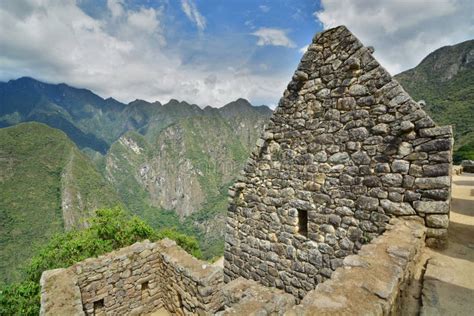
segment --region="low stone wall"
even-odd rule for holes
[[[59,269],[44,272],[41,279],[42,291],[42,300],[41,315],[136,315],[150,313],[162,307],[177,315],[213,313],[223,305],[220,295],[215,295],[220,289],[223,284],[223,270],[196,259],[187,253],[170,240],[165,239],[155,243],[144,241],[97,258],[91,258],[76,264],[66,269]]]
[[[363,246],[357,255],[346,256],[341,267],[335,271],[330,279],[320,284],[303,298],[300,304],[296,305],[297,297],[275,288],[265,286],[252,280],[237,278],[224,286],[222,268],[209,265],[192,257],[170,240],[163,240],[156,243],[142,242],[94,259],[88,259],[68,268],[45,271],[42,276],[41,315],[139,315],[148,314],[162,307],[174,314],[181,315],[197,314],[202,315],[358,315],[379,315],[400,314],[400,308],[404,303],[407,288],[413,279],[416,267],[420,267],[420,255],[424,244],[426,229],[422,220],[417,217],[401,219],[392,219],[383,235]]]
[[[358,254],[349,256],[344,259],[343,265],[334,272],[330,280],[318,285],[315,290],[309,292],[298,306],[285,313],[285,315],[395,315],[403,314],[401,308],[404,304],[406,289],[412,281],[415,270],[419,263],[421,252],[423,248],[426,230],[421,220],[402,220],[394,219],[386,232],[371,243],[362,247]]]

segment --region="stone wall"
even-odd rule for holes
[[[405,315],[413,314],[408,309],[411,298],[408,288],[413,281],[416,271],[424,266],[421,257],[426,229],[419,219],[405,220],[393,219],[387,231],[382,236],[375,239],[373,243],[363,246],[357,255],[347,256],[343,261],[343,266],[337,269],[329,280],[317,286],[315,290],[309,292],[304,298],[299,305],[288,311],[285,315]]]
[[[282,289],[301,299],[318,284],[331,276],[332,272],[342,265],[344,258],[357,252],[363,245],[384,232],[390,217],[419,216],[428,228],[426,241],[431,245],[442,244],[446,237],[450,205],[451,163],[453,141],[451,127],[437,127],[433,121],[373,57],[371,48],[364,47],[358,39],[344,27],[338,27],[316,35],[301,61],[278,106],[241,175],[229,192],[231,200],[228,212],[225,248],[225,282],[241,277],[255,280],[264,285]]]
[[[215,295],[220,289],[223,284],[223,278],[222,269],[198,260],[185,252],[172,241],[166,239],[155,243],[146,242],[138,243],[100,257],[88,259],[65,269],[46,271],[42,276],[41,282],[42,288],[42,302],[41,315],[136,315],[147,314],[164,306],[168,311],[179,315],[213,313],[223,305],[220,295]]]
[[[88,259],[69,268],[45,271],[42,276],[41,315],[147,315],[161,307],[176,315],[336,315],[371,315],[406,314],[402,307],[407,305],[408,287],[413,280],[417,268],[423,267],[420,255],[424,246],[425,227],[418,217],[413,216],[406,220],[391,219],[386,232],[362,248],[357,255],[347,256],[343,261],[343,265],[334,272],[332,278],[318,285],[316,289],[309,292],[298,305],[295,297],[279,289],[264,286],[257,282],[240,277],[224,285],[222,280],[223,272],[221,268],[211,267],[187,254],[168,239],[157,243],[142,242],[95,259]]]

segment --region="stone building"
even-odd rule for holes
[[[316,35],[303,57],[276,110],[238,180],[229,191],[231,200],[228,212],[225,245],[225,282],[241,277],[255,280],[266,286],[279,288],[300,298],[330,276],[334,270],[341,266],[345,257],[357,252],[363,245],[384,232],[391,217],[416,216],[422,218],[427,228],[426,242],[433,246],[442,245],[447,237],[450,204],[451,166],[453,140],[451,126],[437,127],[433,121],[374,58],[372,48],[366,47],[346,28],[341,26]]]
[[[421,255],[424,245],[441,246],[445,242],[449,219],[452,151],[453,141],[451,127],[437,127],[432,120],[372,56],[372,49],[366,47],[342,25],[316,35],[287,88],[281,101],[238,180],[229,190],[230,202],[227,219],[224,269],[197,260],[169,240],[139,243],[97,258],[91,258],[65,269],[45,271],[41,279],[41,315],[147,315],[160,309],[179,315],[369,315],[396,315],[415,298],[407,288],[415,284],[414,275],[420,275],[425,259]]]

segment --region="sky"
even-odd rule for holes
[[[474,1],[470,0],[284,0],[1,0],[0,5],[0,82],[27,76],[51,83],[64,82],[73,86],[90,89],[103,97],[112,97],[123,102],[128,102],[138,99],[165,102],[172,98],[204,106],[220,107],[240,97],[248,99],[254,105],[264,104],[275,107],[308,44],[317,32],[339,25],[346,25],[364,44],[375,48],[375,56],[390,73],[395,74],[415,66],[428,54],[437,48],[474,38]]]

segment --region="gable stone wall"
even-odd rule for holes
[[[451,163],[453,141],[451,126],[439,127],[374,58],[372,49],[364,46],[347,28],[341,26],[316,35],[300,63],[269,123],[239,178],[229,191],[231,201],[228,211],[225,247],[225,282],[241,277],[258,281],[264,285],[280,288],[300,298],[330,276],[341,265],[345,257],[358,251],[364,243],[383,233],[390,217],[419,216],[427,227],[427,242],[431,245],[441,245],[446,238],[450,207]]]

